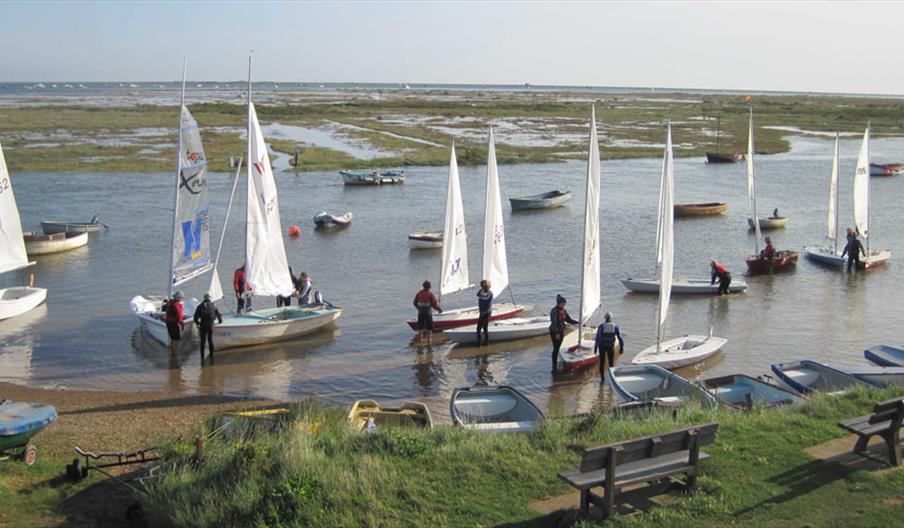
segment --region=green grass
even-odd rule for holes
[[[571,511],[544,517],[530,508],[530,502],[569,491],[556,477],[556,472],[577,466],[582,448],[712,421],[721,422],[716,443],[706,449],[713,457],[705,463],[698,492],[667,507],[653,507],[640,515],[614,517],[606,526],[837,526],[895,526],[904,510],[904,469],[877,475],[811,459],[803,449],[844,434],[835,424],[840,419],[868,412],[874,402],[895,395],[895,391],[856,391],[834,399],[820,395],[803,404],[778,410],[758,409],[746,414],[727,410],[681,409],[674,420],[670,413],[655,412],[633,417],[599,413],[573,418],[554,418],[538,431],[523,435],[494,435],[441,426],[429,431],[383,428],[374,435],[356,433],[347,426],[342,411],[304,402],[293,410],[301,426],[250,438],[224,434],[209,440],[201,467],[191,466],[192,444],[174,441],[166,448],[162,479],[150,489],[143,506],[155,524],[178,526],[488,526],[512,523],[540,526],[557,523],[591,525]],[[320,429],[311,434],[307,424],[318,421]]]

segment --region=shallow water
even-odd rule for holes
[[[409,167],[405,185],[344,188],[337,173],[277,174],[283,227],[299,224],[303,235],[285,242],[295,272],[307,270],[326,298],[345,309],[336,326],[299,341],[217,353],[215,365],[201,367],[195,346],[186,346],[175,361],[140,332],[128,308],[129,298],[138,293],[160,293],[166,285],[172,191],[170,174],[13,174],[12,178],[25,229],[37,229],[42,218],[87,220],[97,211],[112,228],[92,236],[89,246],[56,256],[40,257],[32,269],[0,276],[0,286],[20,284],[34,271],[37,285],[49,288],[47,304],[25,316],[0,322],[0,380],[39,386],[130,391],[155,390],[294,398],[312,394],[343,405],[361,397],[382,400],[422,399],[441,417],[448,415],[448,398],[454,388],[477,383],[511,384],[527,393],[544,411],[583,412],[608,401],[612,393],[599,385],[596,371],[560,379],[551,378],[548,338],[462,350],[442,343],[423,353],[409,345],[413,335],[403,321],[415,314],[410,301],[424,279],[438,280],[439,251],[409,251],[406,237],[409,230],[441,228],[447,171],[444,167]],[[862,348],[879,343],[899,343],[901,311],[899,268],[904,251],[898,197],[903,178],[872,178],[872,247],[892,249],[892,261],[887,268],[851,275],[820,267],[802,259],[793,273],[746,278],[749,293],[723,297],[673,297],[668,335],[713,332],[730,340],[722,353],[703,365],[681,372],[689,376],[768,372],[769,363],[804,358],[853,363],[862,361]],[[556,188],[573,191],[576,197],[563,209],[513,214],[504,206],[511,280],[515,299],[545,315],[558,292],[567,297],[572,314],[578,310],[580,236],[582,232],[584,161],[559,164],[500,166],[503,197],[532,194]],[[612,311],[626,338],[625,361],[653,342],[656,297],[628,293],[618,279],[652,274],[660,159],[604,161],[601,198],[602,282],[604,310]],[[676,276],[706,276],[711,257],[726,263],[737,279],[743,277],[744,257],[753,251],[753,237],[748,234],[745,165],[705,165],[699,157],[676,161],[677,202],[728,201],[728,213],[714,218],[676,221]],[[823,241],[832,145],[827,139],[797,138],[789,154],[757,157],[759,204],[765,214],[777,207],[791,218],[788,228],[771,234],[777,248],[796,248]],[[470,247],[472,283],[480,278],[485,167],[462,167],[461,172]],[[840,190],[842,226],[852,224],[851,187],[859,140],[844,140]],[[227,288],[244,242],[238,216],[231,218],[220,275]],[[213,234],[218,238],[232,175],[211,174]],[[334,232],[314,231],[312,217],[320,209],[335,212],[354,211],[352,227]],[[900,153],[900,140],[873,140],[874,160],[896,160]],[[449,308],[473,303],[473,292],[443,300]],[[187,291],[198,297],[207,287],[203,279]]]

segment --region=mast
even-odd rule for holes
[[[251,158],[251,150],[252,104],[251,100],[252,84],[252,71],[253,49],[251,54],[249,54],[248,67],[247,111],[246,150],[246,166],[247,170],[246,181],[245,204],[246,213],[245,232],[245,260],[244,264],[246,273],[246,277],[249,270],[248,255],[249,240],[248,211],[250,199],[251,181],[252,176],[251,171],[254,162]]]
[[[830,199],[830,205],[831,211],[834,216],[833,234],[832,238],[834,242],[834,255],[838,255],[839,214],[838,216],[838,166],[840,157],[839,142],[839,132],[836,133],[833,162],[832,178],[830,186],[830,190],[831,194]]]
[[[176,236],[177,220],[176,218],[178,210],[179,200],[179,190],[181,181],[183,137],[182,128],[182,116],[184,105],[187,62],[187,54],[183,60],[183,70],[181,88],[178,132],[177,149],[177,165],[175,175],[175,179],[172,222],[171,228],[170,261],[167,295],[169,298],[174,292],[175,272],[174,265],[174,251]]]
[[[869,147],[871,132],[871,122],[868,120],[866,136],[866,160],[865,164],[866,176],[866,224],[867,228],[864,237],[866,241],[866,258],[869,258],[870,252],[869,219],[869,206],[870,202],[869,189],[869,172],[870,162]]]
[[[750,113],[748,139],[747,169],[748,189],[748,198],[752,216],[752,221],[755,233],[755,255],[759,254],[758,244],[761,234],[756,204],[755,174],[754,171],[754,138],[753,115],[752,104],[749,108]]]
[[[657,243],[657,263],[659,284],[659,301],[657,305],[656,330],[656,353],[661,352],[662,331],[671,294],[673,259],[673,245],[674,169],[672,147],[671,124],[669,119],[667,131],[667,139],[663,159],[661,193],[659,207],[659,223],[661,228]]]
[[[716,149],[716,153],[719,153],[720,143],[720,115],[721,114],[717,113],[717,136]]]

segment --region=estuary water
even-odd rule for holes
[[[358,398],[426,401],[437,416],[448,417],[448,398],[454,388],[480,383],[512,385],[523,391],[546,412],[580,413],[611,402],[611,388],[599,384],[597,370],[563,378],[551,376],[549,338],[460,349],[440,340],[429,350],[416,348],[405,320],[415,315],[411,301],[424,278],[438,283],[440,251],[409,251],[407,240],[409,231],[442,228],[447,167],[409,167],[404,185],[359,188],[343,186],[337,173],[276,174],[283,226],[300,225],[302,236],[286,240],[287,254],[296,272],[308,271],[325,298],[344,309],[336,326],[297,341],[218,352],[213,364],[201,367],[195,343],[188,343],[173,362],[167,351],[142,334],[127,305],[137,293],[161,293],[167,284],[172,174],[12,174],[12,180],[25,229],[39,229],[41,219],[86,220],[98,212],[111,229],[91,236],[89,246],[66,253],[38,258],[36,267],[0,277],[0,286],[22,284],[34,272],[37,285],[50,289],[46,304],[28,315],[0,322],[0,381],[56,388],[210,393],[290,399],[313,395],[330,403],[347,404]],[[901,342],[901,275],[904,246],[899,198],[904,178],[872,178],[871,247],[892,250],[892,261],[885,268],[850,275],[800,259],[796,270],[782,275],[745,277],[744,257],[754,251],[754,236],[748,232],[745,165],[705,165],[700,157],[676,161],[676,203],[724,201],[730,209],[718,217],[676,220],[675,277],[707,276],[710,258],[725,263],[736,278],[748,281],[749,292],[723,297],[673,297],[667,335],[710,332],[729,339],[724,351],[706,363],[680,372],[690,378],[739,372],[755,375],[767,372],[772,362],[806,358],[847,363],[862,363],[862,348],[879,343]],[[585,161],[543,165],[503,165],[499,169],[504,198],[559,189],[575,193],[567,207],[530,213],[504,213],[513,297],[545,316],[558,293],[566,296],[572,315],[578,311]],[[613,312],[626,340],[625,362],[655,339],[655,296],[628,293],[619,279],[652,275],[661,159],[602,161],[601,240],[603,311]],[[794,138],[790,153],[756,158],[761,215],[777,208],[791,219],[786,229],[770,233],[778,250],[823,242],[833,142],[824,139]],[[461,168],[472,282],[480,280],[485,166]],[[842,227],[853,224],[852,179],[860,138],[842,141],[840,209]],[[243,250],[243,208],[239,202],[228,225],[220,276],[227,289]],[[218,240],[233,175],[210,174],[213,248]],[[311,217],[320,210],[355,213],[352,227],[334,232],[315,231]],[[895,162],[902,157],[901,140],[873,139],[872,160]],[[474,304],[474,291],[441,300],[447,308]],[[185,290],[198,297],[208,288],[206,276]],[[221,310],[235,308],[228,291]],[[273,299],[257,299],[257,306],[273,304]]]

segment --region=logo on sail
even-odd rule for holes
[[[207,230],[208,220],[208,210],[206,206],[196,212],[195,219],[184,221],[181,225],[183,236],[184,244],[182,260],[189,261],[193,261],[198,259],[203,256],[202,247],[202,240],[203,232]]]
[[[262,175],[265,173],[265,156],[261,155],[260,161],[253,163],[254,166],[259,174]]]

